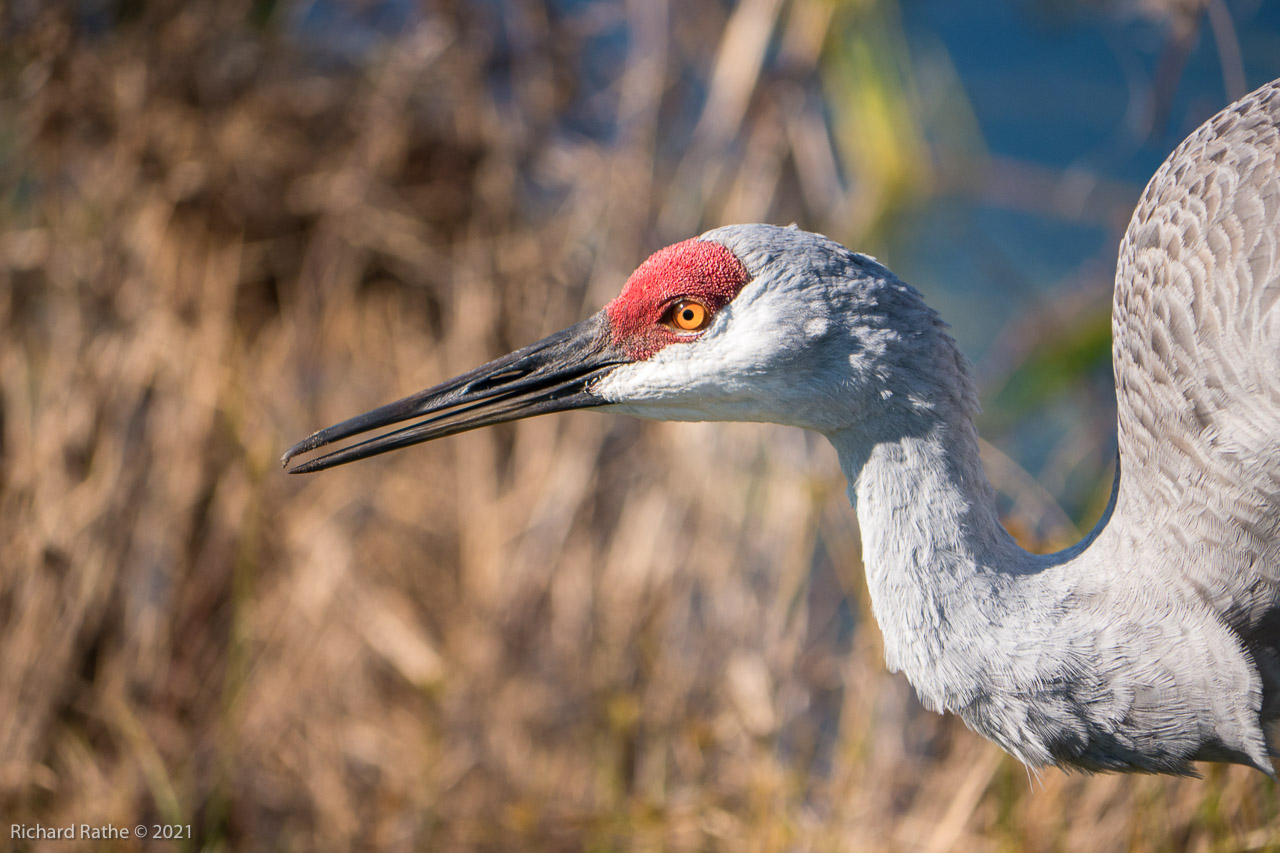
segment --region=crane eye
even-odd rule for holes
[[[697,301],[689,299],[684,299],[675,303],[669,311],[667,317],[667,323],[679,331],[691,332],[700,330],[706,327],[710,319],[710,312],[705,305]]]

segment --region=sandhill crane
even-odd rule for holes
[[[631,275],[618,297],[593,317],[450,381],[315,433],[286,452],[283,462],[336,441],[415,417],[422,421],[300,463],[292,472],[311,472],[473,428],[543,413],[593,407],[656,419],[766,421],[818,431],[835,446],[859,520],[869,589],[891,670],[904,672],[928,708],[949,710],[1028,765],[1191,775],[1199,760],[1240,763],[1274,776],[1266,729],[1280,711],[1280,86],[1278,79],[1223,110],[1180,145],[1150,180],[1121,243],[1114,300],[1113,341],[1120,464],[1108,511],[1085,540],[1057,554],[1031,555],[1019,547],[998,521],[994,493],[980,465],[974,418],[979,406],[967,361],[920,294],[879,263],[814,233],[765,225],[726,226],[656,252]]]

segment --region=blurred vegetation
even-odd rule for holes
[[[832,452],[811,435],[755,425],[655,425],[583,412],[482,431],[315,477],[287,478],[277,467],[281,450],[312,430],[419,388],[555,330],[603,304],[649,251],[725,221],[795,221],[874,251],[897,211],[937,190],[928,137],[941,105],[918,92],[893,3],[820,0],[556,3],[522,0],[409,4],[136,1],[4,5],[0,192],[0,811],[7,824],[191,824],[192,841],[108,844],[108,849],[1181,850],[1277,847],[1277,807],[1273,784],[1242,768],[1207,767],[1208,781],[1031,774],[951,718],[923,712],[903,679],[886,674],[863,588],[856,530]],[[993,378],[1020,412],[1041,406],[1047,382],[1074,389],[1078,372],[1105,372],[1094,327],[1054,348],[1021,325],[1003,349],[1040,378]],[[1043,486],[997,453],[989,462],[1035,545],[1046,546],[1070,526]],[[1104,406],[1087,443],[1089,489],[1101,488],[1109,428]],[[79,850],[87,843],[17,842],[18,849]],[[953,82],[945,111],[964,114]]]

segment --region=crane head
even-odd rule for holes
[[[751,224],[722,228],[658,251],[632,273],[618,297],[595,315],[531,345],[426,390],[314,433],[286,452],[283,462],[335,442],[411,420],[415,422],[312,459],[290,469],[294,474],[315,471],[474,428],[551,412],[598,407],[654,419],[767,421],[829,432],[849,426],[863,407],[858,401],[893,397],[889,372],[877,369],[894,341],[906,341],[884,314],[918,311],[925,326],[935,317],[915,292],[872,259],[852,252],[822,236],[790,228]]]

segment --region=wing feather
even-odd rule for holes
[[[1270,700],[1276,701],[1280,674],[1280,81],[1273,82],[1220,112],[1177,148],[1148,184],[1121,243],[1112,322],[1122,476],[1115,513],[1154,577],[1180,576],[1220,612],[1257,659]]]

